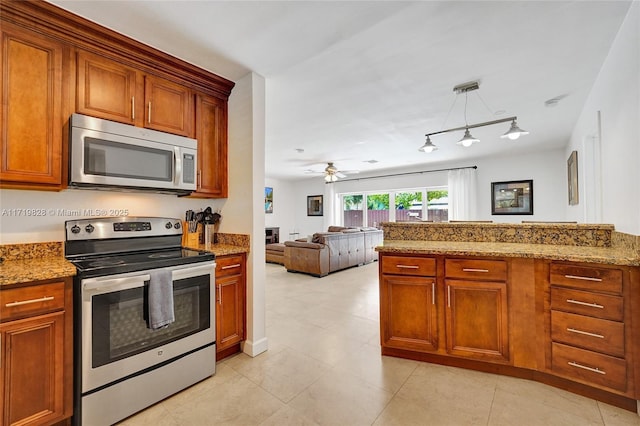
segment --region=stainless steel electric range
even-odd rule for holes
[[[215,373],[215,258],[213,254],[181,247],[182,235],[181,220],[172,218],[144,217],[117,217],[71,220],[66,222],[65,257],[75,265],[78,271],[74,284],[74,374],[74,424],[95,426],[113,424]],[[172,307],[172,318],[167,318],[168,325],[156,328],[150,318],[159,308]],[[164,294],[157,295],[160,288],[165,288]]]

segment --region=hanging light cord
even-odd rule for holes
[[[465,92],[465,106],[464,111],[465,127],[468,127],[467,116],[467,108],[468,96],[468,92]]]
[[[487,109],[491,115],[495,115],[495,113],[488,105],[480,95],[478,91],[476,94],[483,104]]]

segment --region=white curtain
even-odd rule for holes
[[[476,169],[470,168],[451,170],[448,173],[448,212],[449,220],[477,220],[477,215],[476,209],[477,203],[476,195],[477,193],[477,186]]]

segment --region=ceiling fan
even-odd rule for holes
[[[360,173],[357,170],[341,171],[335,166],[333,162],[327,162],[327,166],[323,172],[317,172],[310,170],[304,171],[307,173],[324,173],[324,178],[327,183],[335,182],[339,179],[346,178],[348,174]]]

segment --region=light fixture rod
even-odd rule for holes
[[[439,131],[425,134],[425,136],[431,136],[439,134],[462,130],[474,128],[487,126],[501,123],[510,121],[517,120],[517,116],[514,116],[506,118],[476,124],[468,125]]]

